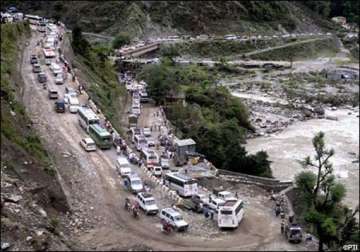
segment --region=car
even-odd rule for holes
[[[70,97],[77,97],[78,95],[76,91],[70,91],[64,95],[64,100],[66,104],[68,104],[70,99]]]
[[[69,110],[72,113],[77,113],[80,106],[80,104],[78,98],[73,96],[70,96],[68,100]]]
[[[49,99],[58,99],[58,92],[57,91],[53,89],[49,89],[48,91],[48,95]]]
[[[55,104],[55,111],[58,113],[65,113],[65,104],[63,100],[59,100],[61,101],[56,101]]]
[[[57,74],[55,78],[55,84],[58,85],[62,85],[64,82],[63,76],[61,74]]]
[[[144,189],[142,181],[139,176],[135,173],[133,173],[125,175],[124,180],[124,184],[125,188],[127,188],[130,192],[135,193],[135,194],[140,192]]]
[[[136,199],[136,200],[139,204],[140,208],[144,211],[146,215],[151,215],[149,214],[156,215],[159,211],[159,209],[156,204],[153,195],[149,193],[147,193],[141,192],[137,194]]]
[[[47,81],[47,77],[45,73],[44,72],[40,72],[39,74],[38,72],[38,77],[37,75],[39,83],[46,83]]]
[[[80,144],[84,149],[84,150],[88,152],[91,151],[96,151],[96,145],[93,139],[89,137],[86,137],[81,139]]]
[[[165,208],[160,211],[160,219],[165,221],[171,225],[176,231],[185,231],[188,229],[189,225],[183,218],[179,212],[173,208]]]
[[[52,62],[51,59],[47,58],[45,60],[45,64],[47,65],[51,65]]]
[[[56,76],[61,73],[62,73],[62,68],[57,64],[53,62],[52,64],[51,62],[50,68],[54,75],[55,76]]]
[[[144,128],[143,129],[143,133],[145,137],[150,137],[151,136],[151,132],[150,128],[146,127]]]
[[[40,73],[42,70],[40,65],[36,63],[37,64],[33,64],[33,69],[31,70],[35,73]]]
[[[164,157],[161,157],[160,160],[161,167],[164,169],[168,169],[170,168],[169,159]]]
[[[118,157],[116,161],[115,166],[117,171],[121,177],[125,177],[127,175],[132,173],[132,170],[131,170],[129,161],[124,157]]]
[[[148,137],[146,138],[148,147],[155,147],[155,139],[152,137]]]
[[[33,64],[38,64],[38,60],[37,56],[33,54],[34,55],[31,55],[30,59],[30,63]]]

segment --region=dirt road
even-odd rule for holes
[[[114,149],[104,151],[98,150],[92,153],[87,153],[80,147],[79,142],[86,134],[78,123],[77,114],[66,113],[62,114],[54,113],[54,101],[47,98],[47,93],[37,81],[29,63],[30,55],[35,52],[41,54],[41,49],[35,46],[39,35],[32,36],[30,46],[25,50],[22,65],[22,75],[25,85],[23,98],[25,106],[45,144],[55,160],[58,175],[66,194],[73,213],[84,220],[80,228],[71,226],[73,236],[86,250],[94,249],[98,250],[123,249],[145,245],[156,250],[246,250],[263,248],[269,245],[273,248],[283,249],[287,247],[291,249],[305,249],[290,245],[279,235],[279,221],[273,217],[272,211],[268,209],[261,212],[248,211],[247,216],[237,230],[233,232],[222,232],[215,236],[203,237],[208,230],[196,225],[204,221],[202,216],[184,212],[184,219],[191,217],[194,223],[189,223],[191,227],[187,233],[168,236],[161,233],[158,217],[146,217],[142,214],[139,220],[132,219],[123,206],[124,200],[129,194],[123,187],[120,179],[115,170],[114,163],[117,154]],[[42,67],[48,77],[48,86],[56,89],[59,93],[60,97],[64,97],[64,86],[75,86],[68,77],[65,85],[55,85],[53,76],[48,67],[43,64]],[[161,203],[160,207],[170,206],[171,202],[164,197],[160,199],[161,193],[159,188],[154,188],[154,194]],[[144,179],[146,179],[144,171],[134,167]],[[83,103],[87,96],[83,95],[79,98]]]

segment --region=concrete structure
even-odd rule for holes
[[[159,49],[160,46],[159,43],[152,43],[143,46],[132,48],[125,49],[119,50],[117,52],[117,56],[125,58],[134,57],[138,57],[149,52],[155,51],[155,50]]]
[[[181,139],[175,139],[174,144],[175,146],[174,161],[177,166],[185,165],[187,162],[187,157],[188,153],[194,153],[196,150],[196,144],[194,140],[192,139],[185,139],[179,140]]]

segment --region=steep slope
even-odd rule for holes
[[[32,127],[33,123],[26,114],[24,106],[21,99],[23,86],[23,81],[20,74],[21,61],[21,52],[26,40],[30,35],[29,26],[20,23],[16,24],[1,24],[1,31],[1,224],[2,247],[4,243],[13,250],[44,250],[48,249],[59,250],[70,250],[71,246],[64,235],[63,223],[68,206],[64,193],[57,179],[56,172],[50,156],[42,145],[41,141]]]
[[[307,7],[292,2],[280,1],[228,1],[224,2],[216,1],[206,1],[202,2],[194,1],[119,1],[53,1],[10,1],[23,11],[29,12],[59,19],[64,22],[71,28],[77,23],[86,31],[99,32],[106,34],[116,34],[120,31],[126,31],[133,37],[145,37],[163,34],[190,33],[211,33],[224,34],[234,32],[253,32],[290,31],[312,31],[320,29],[314,21],[312,16],[308,16],[306,12]],[[5,7],[9,1],[4,1]]]

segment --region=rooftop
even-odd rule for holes
[[[175,140],[175,144],[179,146],[183,146],[194,145],[197,143],[192,139],[190,138],[188,139],[179,139]]]

